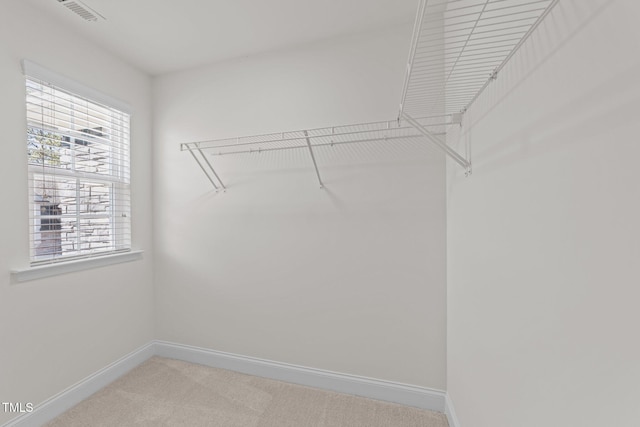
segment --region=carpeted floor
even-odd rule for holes
[[[306,387],[160,357],[153,357],[127,374],[47,424],[46,427],[80,427],[168,426],[273,427],[448,427],[446,417],[440,413]]]

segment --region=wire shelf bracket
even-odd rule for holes
[[[309,138],[308,131],[304,131],[305,138],[310,154],[315,170],[320,186],[320,188],[324,188],[324,185],[320,176],[314,154],[311,143]]]
[[[206,164],[209,169],[205,168],[200,160],[196,155],[193,148],[186,144],[185,146],[204,173],[213,186],[216,191],[220,189],[212,177],[215,177],[219,184],[222,189],[226,191],[226,187],[205,155],[199,147],[195,148],[195,149],[200,155]]]
[[[461,155],[447,144],[446,142],[440,139],[419,122],[406,113],[402,113],[402,118],[405,120],[426,138],[426,140],[433,144],[465,169],[465,175],[470,175],[472,171],[471,162]]]

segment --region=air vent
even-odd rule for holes
[[[99,18],[105,19],[104,17],[91,8],[85,4],[78,0],[58,0],[58,2],[62,4],[85,20],[88,21],[98,21]]]

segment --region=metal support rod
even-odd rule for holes
[[[318,143],[313,145],[316,147],[334,146],[339,145],[361,143],[370,143],[384,141],[403,140],[407,140],[419,138],[420,140],[424,139],[422,135],[408,135],[406,136],[385,136],[378,138],[370,138],[348,141],[337,141],[325,143]],[[262,150],[262,152],[278,151],[300,149],[308,149],[308,145],[299,145],[283,147],[267,148]],[[232,151],[213,153],[210,155],[214,156],[248,154],[256,151],[244,150],[240,150],[236,151]],[[431,133],[437,137],[446,135],[446,133]]]
[[[320,184],[320,188],[323,188],[323,183],[320,176],[315,158],[308,134],[308,133],[305,129],[304,133],[307,145],[312,159],[317,177]]]
[[[207,177],[212,184],[216,190],[218,190],[218,186],[216,185],[214,181],[206,170],[203,166],[201,162],[192,150],[191,147],[187,146],[188,150]]]
[[[198,151],[201,155],[205,161],[220,184],[223,189],[226,190],[226,188],[216,172],[207,158],[200,148],[198,148]]]
[[[225,147],[233,147],[245,145],[251,145],[266,144],[276,142],[300,141],[304,138],[298,135],[304,130],[294,130],[296,131],[282,132],[278,133],[278,139],[273,136],[277,134],[254,135],[250,136],[184,142],[180,144],[180,151],[186,151],[191,147],[206,150]],[[387,128],[387,121],[381,122],[367,122],[355,124],[321,128],[307,129],[308,132],[313,132],[314,134],[308,136],[311,141],[318,139],[324,139],[330,136],[342,137],[352,135],[360,135],[367,132],[375,132]],[[444,121],[430,122],[430,126],[437,126],[449,124],[447,120],[452,114],[442,114],[421,117],[417,118],[421,120],[444,119]],[[407,128],[412,128],[412,126],[404,126]],[[396,125],[399,129],[402,126]]]
[[[439,148],[465,169],[468,174],[471,169],[471,163],[466,159],[450,147],[445,143],[441,141],[422,125],[406,113],[402,113],[402,118],[410,124],[423,135],[432,143]]]

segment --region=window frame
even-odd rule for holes
[[[122,158],[119,154],[113,154],[108,158],[110,171],[106,174],[75,170],[75,164],[69,169],[37,164],[27,160],[29,237],[29,257],[30,269],[13,270],[18,281],[42,277],[52,274],[60,274],[65,272],[137,259],[141,257],[142,251],[133,251],[131,211],[131,197],[132,193],[130,176],[131,172],[131,107],[127,104],[32,62],[23,60],[23,69],[25,80],[25,91],[29,80],[52,87],[71,96],[71,100],[80,99],[112,109],[125,115],[127,120],[126,153]],[[77,254],[53,256],[38,259],[35,242],[35,229],[41,226],[37,219],[42,215],[33,210],[39,209],[35,197],[34,184],[38,175],[53,177],[75,183],[77,195],[81,184],[85,185],[95,183],[108,190],[109,197],[109,213],[93,215],[97,217],[108,218],[111,230],[109,248],[85,253],[80,244],[76,250]],[[70,145],[74,163],[79,139],[71,136],[65,143]],[[80,197],[75,198],[76,218],[80,219],[82,214],[79,209],[81,203]],[[88,134],[81,136],[83,141],[97,140],[101,135],[94,137]],[[120,218],[119,203],[125,203],[127,207]],[[32,122],[27,121],[24,136],[28,138],[27,130],[32,127]],[[123,238],[118,234],[123,230],[128,234]],[[112,151],[117,145],[106,144]],[[35,126],[35,129],[44,129],[44,126]],[[113,167],[119,169],[115,174]],[[86,214],[85,219],[93,216]]]

